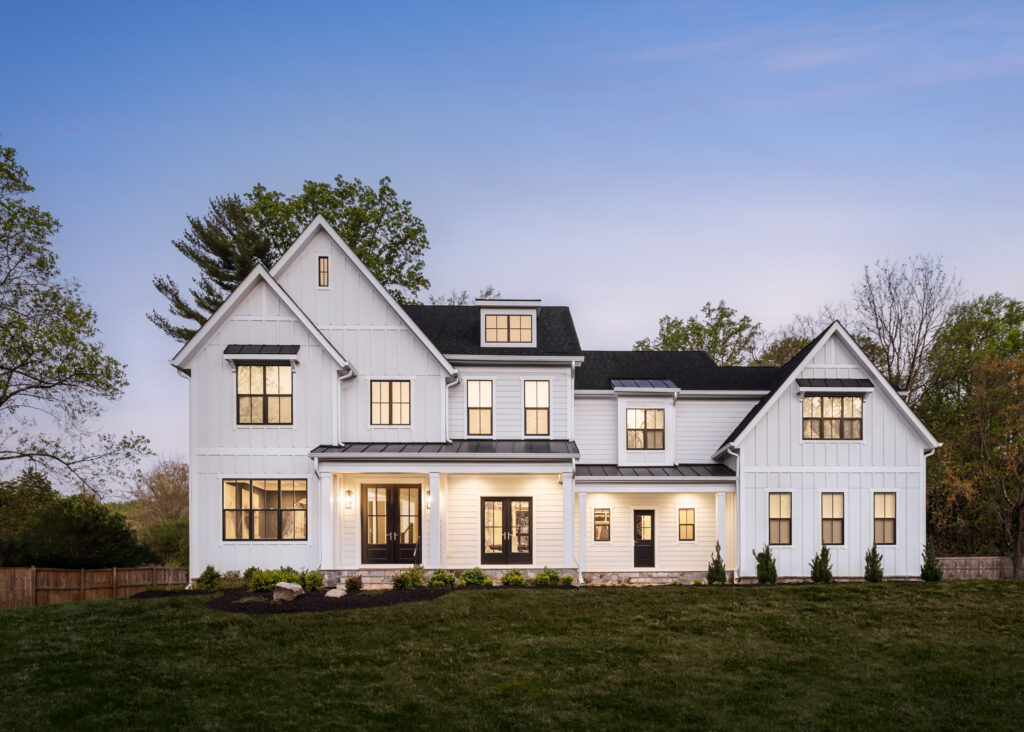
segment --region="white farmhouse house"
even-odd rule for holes
[[[331,583],[354,573],[379,582],[411,564],[456,570],[479,566],[496,574],[517,566],[529,576],[547,565],[589,582],[660,582],[701,577],[718,540],[731,575],[748,580],[756,574],[753,551],[771,543],[781,577],[808,576],[810,560],[822,543],[830,545],[836,576],[861,576],[865,550],[878,543],[888,576],[916,576],[925,539],[925,462],[939,444],[836,321],[782,368],[719,367],[703,352],[582,351],[569,310],[532,300],[479,300],[472,306],[399,306],[322,217],[316,218],[269,272],[258,265],[171,362],[189,382],[191,577],[209,563],[221,571],[285,565],[325,570]]]

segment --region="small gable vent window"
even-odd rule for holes
[[[506,314],[486,314],[485,319],[485,343],[531,343],[533,339],[533,316],[529,314],[522,315]]]
[[[329,286],[329,258],[326,256],[322,256],[318,258],[318,286],[325,288]]]

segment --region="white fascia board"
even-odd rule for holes
[[[353,369],[349,363],[326,338],[305,314],[262,264],[257,263],[253,269],[195,334],[179,351],[171,360],[171,364],[181,370],[202,342],[218,328],[220,324],[257,282],[261,281],[267,284],[284,303],[292,313],[306,328],[319,344],[337,363],[341,371],[349,372]]]
[[[705,478],[691,483],[677,481],[669,481],[654,483],[637,482],[627,483],[611,481],[606,478],[598,481],[592,481],[576,476],[575,481],[575,493],[700,493],[735,492],[735,482],[727,483],[723,481],[716,484]]]
[[[512,461],[485,463],[472,461],[424,462],[398,461],[394,462],[372,461],[333,461],[325,460],[321,457],[319,464],[321,473],[394,475],[423,474],[435,472],[455,474],[518,475],[541,474],[561,475],[572,472],[572,461],[554,462],[529,461],[517,463]]]
[[[580,365],[584,360],[582,356],[564,356],[530,355],[515,356],[490,354],[443,354],[452,363],[457,363],[461,365],[483,364],[492,365],[509,365],[518,366],[535,364],[546,365]]]
[[[866,395],[874,392],[874,387],[819,387],[801,386],[797,385],[797,394],[819,394],[823,395],[840,394],[851,394]]]
[[[614,399],[618,398],[615,392],[609,389],[594,390],[590,389],[576,389],[574,392],[574,397],[583,398],[593,398]]]
[[[678,398],[683,399],[698,399],[702,398],[715,399],[747,400],[756,401],[767,395],[770,390],[686,390],[680,389],[678,392]]]
[[[535,463],[566,463],[570,465],[578,455],[565,453],[546,455],[540,454],[496,453],[483,455],[471,453],[440,453],[432,454],[412,453],[408,454],[396,453],[378,453],[369,460],[364,453],[353,453],[352,457],[348,457],[344,454],[309,453],[309,458],[317,457],[322,464],[335,463],[354,464],[362,462],[372,462],[376,464],[421,462],[422,463],[494,463],[498,462],[513,463],[520,461]]]
[[[362,261],[342,239],[322,214],[318,214],[270,270],[272,275],[283,270],[302,248],[313,236],[319,228],[323,229],[343,253],[366,278],[404,323],[420,340],[451,377],[455,375],[455,369],[444,357],[387,290],[369,270]]]

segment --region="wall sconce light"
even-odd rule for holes
[[[352,509],[353,505],[353,494],[351,490],[346,490],[345,495],[345,509]]]
[[[430,489],[428,488],[426,492],[426,500],[427,508],[430,509],[432,504],[432,495]]]

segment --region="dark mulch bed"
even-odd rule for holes
[[[219,591],[217,590],[182,590],[148,590],[137,593],[131,596],[131,599],[155,599],[184,596],[189,596],[210,595]]]
[[[433,600],[451,592],[452,588],[417,588],[419,589],[385,591],[381,592],[352,592],[340,598],[327,598],[324,592],[308,592],[288,602],[271,603],[272,592],[249,592],[243,589],[226,590],[219,596],[207,603],[208,608],[225,611],[252,614],[267,614],[313,612],[388,606],[403,603]]]

